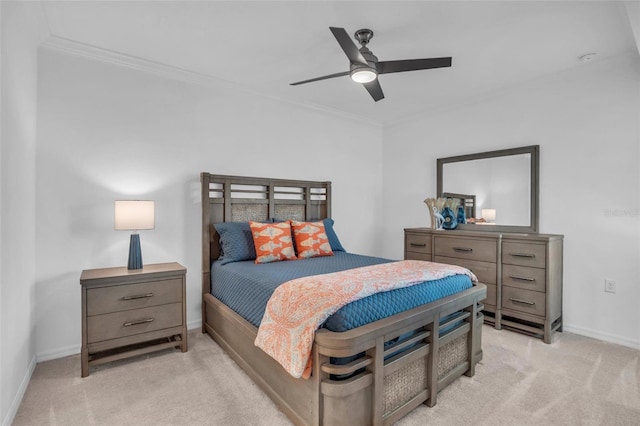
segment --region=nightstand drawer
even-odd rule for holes
[[[546,270],[543,269],[505,264],[503,266],[503,285],[541,292],[546,292]]]
[[[87,290],[87,315],[91,316],[153,306],[168,304],[182,301],[182,278],[165,280],[153,281],[132,284],[92,288]]]
[[[414,252],[427,254],[431,254],[432,237],[428,235],[420,235],[407,233],[405,240],[405,250],[408,252]]]
[[[471,260],[440,256],[435,256],[435,262],[456,265],[464,267],[472,271],[478,279],[478,281],[487,284],[491,284],[495,285],[497,282],[496,263],[486,262]]]
[[[502,263],[507,264],[526,266],[541,268],[545,268],[546,249],[546,245],[542,244],[520,243],[508,241],[503,241],[502,258]]]
[[[545,302],[546,294],[534,291],[519,289],[511,287],[503,286],[502,291],[502,308],[514,310],[544,317],[546,313]]]
[[[182,303],[171,304],[138,309],[88,317],[87,319],[88,343],[92,343],[117,338],[164,329],[183,325],[182,322]]]
[[[494,240],[489,240],[448,237],[435,237],[435,252],[436,256],[445,256],[463,259],[476,260],[495,263],[497,260],[497,242]]]

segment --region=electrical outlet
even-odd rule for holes
[[[604,291],[607,292],[612,293],[616,293],[616,281],[612,279],[605,279],[605,284]]]

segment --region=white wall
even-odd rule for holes
[[[13,419],[35,364],[34,322],[35,258],[35,160],[37,93],[37,46],[40,37],[39,4],[31,3],[4,2],[0,4],[1,26],[1,88],[1,177],[0,202],[1,206],[0,233],[1,237],[0,266],[0,422],[7,425]]]
[[[113,200],[126,197],[148,197],[156,200],[156,230],[141,232],[144,262],[180,261],[188,268],[188,318],[190,329],[200,325],[200,239],[199,172],[333,180],[335,225],[344,245],[351,251],[394,258],[402,258],[402,228],[428,225],[428,214],[422,200],[435,193],[435,160],[439,157],[532,144],[541,144],[541,232],[565,234],[565,329],[633,346],[640,347],[639,282],[640,227],[638,211],[640,153],[638,146],[639,64],[637,55],[590,63],[578,69],[504,91],[462,107],[381,129],[371,125],[240,92],[221,83],[205,87],[48,50],[35,57],[35,25],[22,11],[29,3],[11,7],[2,1],[2,194],[0,275],[2,279],[1,328],[2,420],[10,419],[19,402],[34,361],[77,353],[80,345],[80,289],[78,281],[81,269],[125,265],[129,234],[113,231]],[[603,277],[618,279],[618,294],[603,293]],[[296,160],[285,160],[284,152],[295,154]],[[37,58],[38,98],[35,102]]]
[[[214,84],[210,88],[160,77],[149,73],[43,49],[39,59],[36,236],[37,241],[36,312],[37,318],[36,337],[38,360],[79,352],[80,343],[80,288],[78,280],[82,269],[126,265],[129,237],[127,233],[113,230],[113,203],[115,199],[139,197],[156,200],[156,230],[140,232],[144,263],[178,261],[187,267],[187,296],[189,329],[200,325],[201,280],[199,172],[333,181],[333,213],[338,234],[348,250],[377,255],[376,233],[371,232],[381,221],[381,129],[375,125],[359,123],[301,107],[277,102]],[[359,208],[353,209],[355,198]]]
[[[640,60],[635,53],[582,65],[571,70],[497,93],[464,106],[385,128],[383,134],[384,220],[385,257],[399,257],[403,249],[403,227],[429,226],[428,214],[422,199],[436,195],[436,158],[535,144],[540,144],[540,232],[564,234],[564,322],[566,330],[640,348],[640,322],[638,304],[640,300],[640,220],[639,207],[640,185],[640,135],[638,120],[640,101]],[[617,294],[604,293],[604,278],[617,279]]]

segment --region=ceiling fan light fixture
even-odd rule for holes
[[[361,45],[359,49],[353,41],[344,28],[334,27],[329,27],[336,40],[349,60],[350,66],[348,71],[341,72],[292,83],[292,86],[349,75],[354,82],[361,83],[376,103],[385,98],[380,83],[377,79],[379,74],[386,74],[437,68],[451,67],[452,61],[451,57],[428,58],[387,61],[381,61],[366,47],[373,35],[373,31],[366,29],[358,30],[354,36]]]
[[[377,77],[377,72],[370,68],[359,68],[353,70],[350,75],[352,80],[358,83],[368,83],[375,80]]]

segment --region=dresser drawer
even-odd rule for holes
[[[112,339],[174,327],[182,326],[182,303],[171,304],[138,309],[93,316],[87,318],[87,327],[88,343],[92,343]]]
[[[407,233],[405,239],[405,250],[408,252],[414,252],[418,253],[431,254],[432,237],[429,235],[423,235],[413,234]]]
[[[504,286],[502,288],[502,308],[514,310],[544,317],[546,313],[545,304],[545,300],[546,294],[539,292]]]
[[[546,292],[546,270],[544,269],[505,264],[503,266],[503,285],[541,292]]]
[[[177,278],[167,280],[143,282],[142,283],[92,288],[87,290],[87,315],[90,316],[127,310],[173,303],[182,301],[182,279]]]
[[[472,260],[440,256],[435,256],[435,262],[456,265],[464,267],[472,271],[478,279],[478,281],[487,284],[491,284],[495,285],[497,282],[496,263],[485,262]]]
[[[450,237],[435,237],[435,252],[436,256],[445,256],[463,259],[476,260],[495,263],[497,260],[497,242],[494,240],[488,240]]]
[[[503,264],[507,264],[545,268],[546,249],[546,245],[542,244],[522,243],[519,242],[503,241],[502,260]]]
[[[417,260],[428,261],[432,261],[432,256],[430,253],[426,253],[410,252],[407,251],[405,255],[405,260]]]

